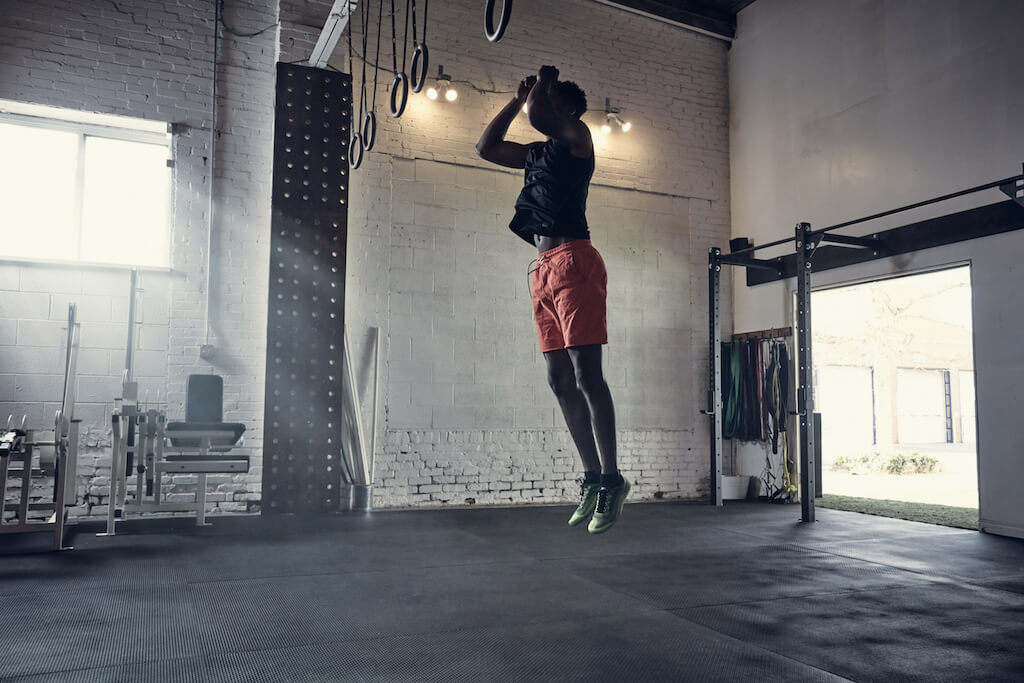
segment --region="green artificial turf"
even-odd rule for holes
[[[826,508],[856,512],[873,515],[960,528],[977,530],[979,517],[977,509],[933,504],[862,498],[827,494],[816,500],[816,505]]]

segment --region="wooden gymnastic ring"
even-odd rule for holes
[[[390,90],[390,113],[392,117],[399,118],[404,112],[408,101],[409,89],[409,83],[408,78],[404,72],[400,72],[396,74]]]
[[[429,60],[429,51],[425,43],[421,42],[416,47],[413,54],[410,70],[412,78],[411,91],[414,93],[420,93],[426,83]]]
[[[377,129],[377,125],[375,115],[373,111],[367,111],[364,118],[361,130],[361,134],[362,146],[365,151],[369,151],[373,148],[375,141]]]
[[[512,0],[503,0],[501,18],[497,27],[494,26],[494,11],[497,0],[487,0],[485,11],[485,29],[487,37],[490,42],[497,42],[501,40],[508,26],[511,14],[512,6]]]

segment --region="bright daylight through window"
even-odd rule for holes
[[[114,264],[129,266],[169,267],[170,255],[171,139],[167,124],[0,101],[0,228],[5,258]]]

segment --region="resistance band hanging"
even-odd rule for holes
[[[375,142],[377,127],[375,114],[376,98],[378,87],[379,60],[381,36],[382,17],[384,6],[384,0],[380,0],[378,18],[377,35],[376,56],[374,62],[374,75],[373,92],[371,105],[364,118],[361,131],[362,137],[362,144],[365,151],[372,150]],[[364,43],[364,85],[365,83],[365,63],[367,58],[366,49]]]
[[[405,71],[409,16],[410,7],[409,6],[410,0],[407,0],[405,32],[403,40],[403,48],[402,71],[398,70],[397,55],[397,36],[395,20],[395,2],[391,0],[392,16],[392,44],[394,80],[391,87],[390,96],[390,112],[392,117],[399,118],[403,114],[408,102],[409,90],[409,81]]]
[[[485,11],[485,30],[488,40],[492,42],[497,42],[501,40],[508,26],[511,15],[513,0],[502,0],[502,6],[501,17],[496,27],[494,23],[494,13],[496,5],[496,0],[487,0]]]
[[[416,0],[411,0],[413,42],[414,50],[410,67],[410,72],[412,79],[411,89],[413,93],[421,92],[426,81],[429,62],[429,53],[426,43],[426,26],[427,12],[429,0],[424,0],[422,31],[423,41],[417,40],[416,7]]]
[[[349,157],[349,165],[352,170],[359,168],[363,159],[364,151],[362,140],[359,130],[358,119],[356,113],[355,98],[351,97],[351,134],[348,147]],[[352,41],[353,24],[352,19],[352,0],[349,0],[348,5],[349,22],[348,33],[349,70],[354,78],[354,63]],[[362,104],[359,108],[359,116],[362,116]],[[365,69],[364,71],[364,83],[365,81]]]

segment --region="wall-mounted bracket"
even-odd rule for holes
[[[781,259],[775,259],[771,260],[763,259],[757,259],[741,256],[723,255],[718,258],[718,262],[723,264],[770,271],[780,276],[782,275],[782,270]]]
[[[1024,206],[1024,179],[1018,179],[1012,182],[1009,182],[999,186],[1000,190],[1019,205]]]
[[[853,247],[870,249],[874,251],[880,251],[884,248],[880,240],[876,237],[872,238],[868,237],[860,237],[826,233],[820,236],[822,241]]]

